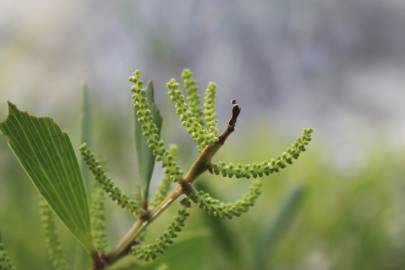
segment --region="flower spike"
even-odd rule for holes
[[[209,83],[205,92],[204,101],[204,114],[205,120],[207,124],[207,139],[209,143],[215,143],[217,140],[217,118],[215,102],[216,98],[216,84],[213,82],[209,82]]]
[[[8,254],[4,248],[4,243],[3,245],[2,239],[1,232],[0,235],[0,269],[3,270],[13,270],[17,269],[15,267],[11,261]]]
[[[133,105],[137,114],[137,118],[141,126],[144,135],[147,139],[149,145],[154,155],[158,161],[162,161],[162,165],[165,172],[172,177],[172,180],[179,180],[183,173],[182,171],[175,161],[172,155],[165,149],[163,140],[160,137],[158,129],[153,121],[153,117],[150,109],[149,104],[146,98],[145,93],[142,89],[143,85],[142,81],[140,81],[140,71],[137,69],[129,79],[134,84],[131,88],[133,93],[132,97]]]
[[[90,210],[91,216],[91,221],[92,233],[95,245],[98,250],[104,250],[108,247],[108,242],[106,232],[106,219],[105,215],[104,192],[100,183],[94,181],[93,186],[91,201],[91,206]]]
[[[207,193],[203,191],[193,192],[189,194],[190,198],[202,209],[206,211],[207,213],[216,217],[232,219],[234,217],[238,217],[247,212],[249,208],[253,206],[256,200],[259,196],[261,194],[260,190],[262,186],[262,180],[254,180],[250,185],[249,189],[240,199],[235,202],[231,203],[225,203],[213,197]]]
[[[55,221],[55,216],[45,199],[42,197],[40,197],[39,203],[41,211],[42,222],[43,224],[46,241],[48,246],[48,250],[52,265],[54,270],[66,270],[69,268],[63,251],[57,231]]]
[[[205,124],[203,117],[203,113],[202,110],[200,106],[200,96],[198,92],[198,88],[196,83],[193,77],[193,75],[190,69],[183,69],[181,73],[181,76],[183,80],[183,86],[187,94],[187,95],[186,99],[189,105],[190,110],[193,114],[193,115],[198,121],[203,128]]]
[[[107,195],[121,207],[126,210],[135,215],[139,215],[140,211],[140,207],[138,202],[129,198],[129,196],[123,193],[115,184],[106,174],[105,170],[101,164],[98,160],[96,160],[95,156],[88,147],[85,143],[80,146],[80,151],[82,155],[84,160],[88,166],[90,170],[94,175],[95,179],[101,186]]]
[[[294,162],[294,160],[299,158],[300,154],[305,151],[307,146],[311,140],[313,131],[313,130],[308,128],[304,129],[303,133],[300,137],[296,139],[295,143],[292,145],[283,153],[278,157],[265,162],[248,164],[219,162],[211,164],[211,170],[213,174],[217,175],[221,175],[225,177],[246,178],[254,178],[266,176],[270,174],[278,172]]]
[[[189,214],[187,210],[191,205],[189,200],[186,198],[181,201],[182,207],[178,211],[177,215],[176,215],[171,223],[164,233],[157,239],[153,243],[140,246],[134,246],[131,250],[131,254],[142,260],[149,261],[156,259],[157,256],[164,253],[167,248],[174,243],[174,239],[178,237],[178,233],[184,228],[185,222]]]
[[[173,77],[166,85],[169,90],[168,94],[170,98],[173,102],[176,109],[176,113],[179,117],[182,124],[197,144],[200,150],[206,145],[205,136],[205,131],[198,120],[190,109],[190,107],[186,100],[184,96],[179,89],[179,84]]]

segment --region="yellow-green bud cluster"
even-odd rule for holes
[[[196,193],[191,193],[190,196],[193,201],[198,204],[201,209],[205,210],[209,214],[221,218],[226,218],[230,219],[234,217],[238,217],[249,210],[249,208],[253,206],[256,200],[259,196],[261,194],[260,190],[262,186],[262,180],[256,180],[251,183],[248,191],[238,200],[232,203],[226,203],[214,198],[207,193],[203,191],[199,191]]]
[[[186,129],[187,131],[198,145],[200,149],[206,144],[205,137],[205,133],[202,126],[198,120],[194,115],[187,103],[184,96],[179,89],[179,83],[175,79],[171,79],[166,85],[169,90],[168,94],[170,98],[173,102],[176,109],[176,113],[179,117],[182,124]]]
[[[199,122],[201,126],[205,126],[205,123],[202,117],[203,114],[200,105],[200,96],[198,92],[198,88],[194,79],[193,80],[193,75],[190,69],[183,69],[181,76],[183,80],[183,85],[185,90],[187,94],[186,98],[189,105],[190,110],[194,116]]]
[[[0,269],[3,270],[15,270],[15,268],[10,259],[8,255],[5,250],[4,245],[2,241],[2,237],[0,233]]]
[[[169,226],[161,236],[152,243],[140,246],[135,246],[131,249],[131,253],[139,259],[147,261],[154,260],[159,255],[163,254],[168,247],[174,243],[174,239],[178,237],[178,233],[184,228],[185,222],[189,214],[187,210],[191,205],[188,199],[183,199],[181,203],[184,206],[179,209],[177,214]]]
[[[131,89],[133,93],[132,97],[133,105],[135,109],[137,116],[138,121],[141,126],[143,134],[147,139],[148,145],[152,151],[157,161],[162,161],[163,168],[167,174],[171,176],[173,180],[177,180],[181,177],[182,173],[180,168],[175,161],[172,155],[165,149],[163,140],[160,137],[158,129],[155,123],[154,124],[152,113],[149,106],[145,93],[146,92],[142,90],[143,84],[140,78],[140,71],[138,70],[133,73],[129,80],[134,83]]]
[[[308,128],[304,129],[303,133],[300,137],[296,139],[295,143],[292,145],[283,153],[278,157],[264,162],[248,164],[220,162],[212,165],[212,172],[217,175],[221,175],[225,177],[246,178],[254,178],[266,176],[279,171],[287,167],[288,165],[292,164],[294,160],[299,158],[300,154],[305,151],[307,146],[311,140],[313,130]]]
[[[55,221],[55,217],[54,214],[46,201],[41,197],[39,203],[41,211],[42,222],[44,229],[44,233],[46,241],[48,246],[48,250],[53,269],[58,270],[65,270],[69,269],[62,248],[57,232]]]
[[[209,82],[209,83],[205,92],[204,101],[204,113],[205,121],[207,125],[207,137],[208,143],[215,143],[217,139],[217,118],[215,102],[216,98],[216,84],[213,82]]]
[[[94,183],[92,192],[91,203],[91,220],[92,234],[95,246],[98,250],[105,250],[108,244],[106,232],[106,224],[104,198],[104,193],[100,184],[98,183]]]
[[[156,191],[153,199],[150,205],[153,208],[157,206],[163,201],[169,190],[172,182],[170,175],[169,175],[165,173],[162,180],[161,180],[159,185]],[[177,157],[177,145],[173,144],[172,143],[169,147],[168,151],[169,151],[175,160]]]
[[[106,174],[105,170],[101,164],[98,160],[96,160],[95,156],[88,147],[85,143],[80,146],[80,151],[82,155],[84,160],[97,181],[108,196],[121,207],[125,209],[131,213],[131,214],[138,215],[140,210],[139,203],[137,201],[130,199],[128,195],[124,194]]]

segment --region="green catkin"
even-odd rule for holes
[[[95,246],[97,250],[104,250],[108,247],[108,242],[106,232],[106,219],[105,215],[104,194],[103,190],[99,182],[93,182],[92,197],[90,210],[91,212],[91,219],[92,235],[94,240]]]
[[[213,174],[217,175],[221,175],[225,177],[246,178],[254,178],[266,176],[279,171],[285,168],[289,165],[293,163],[294,160],[298,159],[301,153],[305,151],[307,146],[311,140],[313,131],[313,130],[308,128],[304,129],[303,133],[300,137],[296,139],[295,143],[290,146],[287,150],[278,157],[264,162],[248,164],[220,162],[212,164],[212,170]]]
[[[140,213],[140,207],[138,202],[129,198],[129,196],[123,193],[115,184],[106,174],[105,170],[99,161],[96,160],[95,156],[88,147],[85,143],[80,146],[80,151],[82,155],[84,160],[97,181],[108,196],[122,208],[128,211],[132,214],[137,215]]]
[[[189,214],[187,209],[191,206],[190,201],[186,198],[181,201],[182,207],[178,210],[177,214],[163,234],[152,243],[138,246],[134,246],[131,250],[131,254],[135,256],[140,260],[149,261],[156,259],[158,255],[160,255],[164,253],[166,249],[174,243],[174,239],[178,237],[178,233],[184,228],[185,222]]]
[[[48,250],[53,269],[58,270],[65,270],[69,269],[66,260],[57,232],[55,220],[55,216],[48,204],[43,197],[40,197],[39,202],[41,213],[42,221],[44,229],[45,238],[48,246]]]
[[[4,245],[2,241],[2,236],[0,232],[0,270],[14,270],[16,269],[12,263],[6,251],[5,250]]]
[[[203,128],[205,125],[205,121],[204,123],[202,108],[201,110],[200,97],[197,85],[193,77],[193,75],[190,69],[183,69],[181,75],[181,76],[183,80],[183,86],[187,94],[186,100],[189,105],[189,108],[193,115],[197,120]]]
[[[207,193],[203,191],[199,191],[195,193],[190,193],[189,196],[200,208],[204,210],[210,215],[221,218],[226,218],[231,219],[234,217],[238,217],[245,213],[252,207],[261,193],[262,181],[258,179],[253,181],[250,185],[249,190],[238,200],[234,202],[230,203],[225,203],[217,199],[212,197]]]
[[[153,116],[149,107],[149,104],[146,98],[145,93],[142,89],[143,85],[142,81],[140,81],[140,71],[137,69],[129,79],[133,84],[131,88],[132,94],[132,100],[137,116],[138,121],[142,129],[143,134],[146,138],[149,146],[155,156],[156,160],[161,161],[163,169],[166,174],[171,176],[172,180],[179,180],[183,173],[179,166],[178,166],[170,152],[165,149],[163,140],[160,137],[158,129],[153,120]]]
[[[204,115],[205,121],[207,125],[207,142],[211,144],[216,142],[217,140],[217,118],[215,100],[216,102],[216,84],[213,82],[209,82],[209,83],[205,92],[204,99]]]
[[[171,179],[170,175],[164,174],[163,179],[161,180],[159,185],[156,191],[153,199],[149,205],[153,208],[160,204],[162,202],[169,191],[172,182]],[[177,145],[173,144],[169,146],[169,151],[172,155],[175,160],[176,160],[177,156]]]
[[[206,144],[205,131],[199,122],[194,116],[184,96],[179,89],[179,84],[173,77],[166,85],[169,90],[168,94],[170,98],[174,104],[176,109],[176,113],[179,117],[182,124],[197,144],[200,151]]]

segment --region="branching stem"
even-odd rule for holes
[[[141,218],[137,220],[112,251],[102,256],[103,260],[110,266],[123,257],[127,255],[130,249],[137,244],[136,239],[145,229],[178,198],[189,191],[190,185],[203,173],[210,168],[210,163],[212,158],[221,147],[232,132],[234,131],[236,122],[241,110],[241,108],[237,105],[235,100],[232,101],[233,106],[230,120],[228,126],[222,134],[218,137],[218,141],[205,147],[185,175],[160,204],[150,211],[149,215],[145,216],[141,216]],[[94,270],[103,270],[107,265],[100,264],[99,266],[93,266]]]

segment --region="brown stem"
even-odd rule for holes
[[[241,111],[241,109],[234,99],[232,102],[233,106],[230,120],[226,129],[218,138],[218,142],[206,146],[192,165],[189,170],[177,185],[172,190],[161,203],[152,210],[147,210],[147,215],[141,215],[140,219],[136,221],[126,234],[110,253],[103,255],[104,261],[110,266],[120,259],[128,254],[132,247],[137,244],[136,239],[143,230],[148,226],[162,213],[179,197],[183,194],[190,192],[193,190],[192,184],[201,174],[210,169],[211,159],[221,147],[232,132],[234,131],[237,119]],[[103,265],[98,268],[92,268],[95,270],[100,270],[107,266]]]

